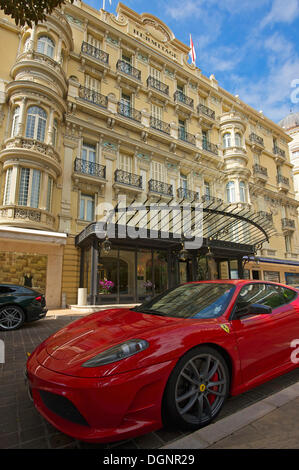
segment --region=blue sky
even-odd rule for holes
[[[196,51],[197,59],[196,64],[206,76],[215,75],[219,85],[234,94],[238,94],[241,99],[258,110],[263,110],[265,115],[277,122],[292,110],[299,111],[299,74],[299,0],[154,0],[150,2],[143,0],[125,0],[125,4],[139,13],[147,12],[155,15],[167,24],[179,40],[189,45],[189,36],[191,32]],[[118,1],[112,0],[112,5],[106,0],[106,10],[115,13]],[[102,0],[85,0],[85,2],[96,8],[101,8],[103,4]]]

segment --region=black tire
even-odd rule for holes
[[[218,415],[229,393],[230,383],[230,376],[227,364],[223,356],[214,348],[207,346],[198,346],[185,354],[178,362],[172,372],[167,383],[164,394],[162,404],[162,417],[164,426],[178,428],[184,430],[195,430],[207,425]]]
[[[19,328],[24,324],[25,320],[25,316],[24,312],[19,306],[15,305],[8,305],[0,308],[0,330],[9,331],[15,330]]]

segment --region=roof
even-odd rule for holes
[[[283,129],[288,130],[293,129],[291,128],[299,127],[299,112],[292,112],[282,120],[279,123],[279,124]]]

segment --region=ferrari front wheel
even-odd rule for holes
[[[185,430],[195,430],[210,423],[219,413],[227,397],[229,390],[229,372],[228,367],[224,358],[217,350],[207,346],[199,346],[186,353],[178,362],[169,379],[166,387],[163,399],[162,412],[164,424],[169,425],[173,425]]]

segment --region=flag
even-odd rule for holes
[[[105,10],[105,0],[103,0],[103,10]],[[112,0],[109,0],[110,5],[112,5]]]
[[[196,55],[194,46],[191,34],[190,35],[190,52],[189,54],[191,58],[192,62],[192,64],[196,65]]]

